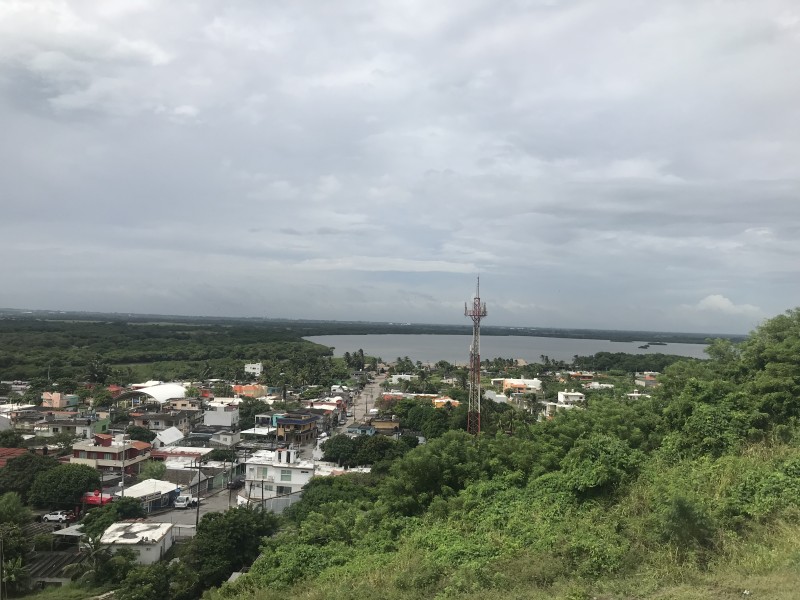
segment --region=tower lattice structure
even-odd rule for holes
[[[480,320],[487,315],[486,304],[481,302],[479,288],[479,277],[475,294],[471,307],[465,303],[465,316],[470,317],[473,323],[473,336],[470,349],[469,392],[469,397],[467,421],[467,432],[474,435],[479,434],[481,429],[481,386],[480,375],[481,371],[480,348]]]

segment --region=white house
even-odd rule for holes
[[[257,451],[247,459],[245,473],[245,485],[239,495],[239,504],[259,505],[263,500],[285,495],[293,494],[300,491],[304,485],[308,483],[315,473],[315,464],[313,460],[298,460],[296,448],[285,448],[273,451],[267,450]]]
[[[253,375],[256,377],[260,377],[263,371],[263,367],[262,363],[249,363],[244,365],[244,373]]]
[[[209,402],[206,406],[206,410],[203,416],[205,426],[219,426],[229,428],[233,428],[239,425],[239,410],[238,405],[233,403],[213,402]]]
[[[215,446],[229,448],[233,447],[241,441],[241,433],[224,430],[213,433],[210,439],[212,446]]]
[[[557,403],[559,404],[575,406],[585,400],[585,395],[580,392],[576,392],[574,389],[569,391],[559,391],[557,397]]]
[[[185,437],[179,429],[175,427],[172,427],[158,432],[155,439],[153,440],[152,445],[155,448],[161,448],[168,446],[175,445]]]
[[[601,383],[594,381],[583,385],[585,389],[597,390],[604,389],[614,389],[614,384]]]
[[[129,548],[136,554],[138,563],[147,565],[155,563],[162,559],[174,542],[173,523],[158,523],[138,521],[125,521],[112,524],[103,534],[100,540],[101,544],[107,546],[113,553],[122,548]]]

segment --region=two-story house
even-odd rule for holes
[[[106,435],[99,435],[92,440],[80,441],[73,445],[73,453],[70,459],[70,463],[87,465],[102,472],[107,471],[121,472],[124,468],[126,474],[135,474],[139,472],[142,463],[150,459],[150,453],[151,445],[146,442],[131,440],[126,435],[120,434],[113,437]]]
[[[204,425],[209,426],[225,427],[231,429],[238,427],[239,421],[239,409],[237,404],[216,402],[207,403],[205,412],[203,418]]]
[[[174,427],[181,431],[185,436],[191,430],[193,411],[170,411],[168,412],[145,412],[132,414],[133,424],[150,430],[156,432],[165,430]]]
[[[33,428],[34,435],[41,437],[52,437],[59,434],[68,434],[80,438],[89,439],[98,433],[105,433],[108,429],[110,422],[107,418],[101,419],[97,419],[90,417],[74,416],[66,418],[61,418],[49,412],[42,421],[34,423]]]
[[[80,400],[78,396],[74,394],[65,394],[58,392],[43,392],[41,397],[42,401],[41,407],[51,409],[73,409],[78,407]]]

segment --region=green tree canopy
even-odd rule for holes
[[[149,443],[153,441],[156,437],[156,433],[144,427],[134,425],[130,425],[126,430],[126,432],[132,440],[136,440],[145,442]]]
[[[81,521],[84,533],[91,538],[96,538],[102,535],[105,530],[113,523],[127,519],[140,518],[146,516],[141,501],[135,498],[124,497],[120,498],[109,504],[89,510]]]
[[[53,509],[71,509],[79,504],[84,493],[91,491],[100,487],[100,477],[96,470],[86,465],[74,464],[62,464],[38,474],[30,490],[28,500],[35,506]]]
[[[41,456],[33,453],[29,453],[10,459],[4,468],[0,469],[0,493],[15,492],[25,501],[29,501],[28,495],[36,477],[42,473],[60,465],[55,458],[48,456]]]
[[[12,429],[7,429],[9,430],[0,431],[0,447],[7,448],[19,448],[24,447],[24,439],[20,433]]]
[[[7,523],[23,526],[32,520],[32,516],[30,511],[23,503],[19,494],[15,492],[8,492],[0,496],[0,524]]]

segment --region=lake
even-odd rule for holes
[[[638,348],[646,342],[614,342],[603,340],[525,336],[481,336],[481,359],[506,358],[522,359],[528,362],[541,362],[540,356],[545,355],[552,360],[572,361],[574,355],[589,356],[599,352],[623,352],[633,354],[644,354],[663,353],[698,358],[707,358],[704,344],[674,343],[652,346],[648,349]],[[385,361],[393,361],[398,357],[408,356],[413,362],[433,363],[439,360],[445,360],[451,363],[466,365],[469,359],[471,335],[438,335],[370,334],[366,335],[345,335],[311,336],[303,339],[334,348],[334,356],[341,357],[346,352],[352,353],[362,348],[366,355],[380,357]]]

